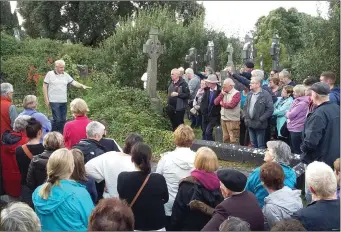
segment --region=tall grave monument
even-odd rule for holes
[[[146,53],[148,56],[148,63],[147,74],[148,78],[147,81],[147,92],[149,96],[151,99],[151,103],[154,110],[159,113],[163,113],[162,112],[161,100],[158,97],[156,92],[157,88],[157,60],[161,54],[163,54],[165,50],[165,46],[161,44],[159,40],[158,41],[158,36],[159,32],[157,28],[152,27],[150,30],[149,34],[149,38],[146,43],[146,44],[143,45],[143,53]]]
[[[275,33],[272,39],[272,42],[270,50],[270,54],[272,58],[272,70],[278,70],[279,66],[280,50],[279,37],[277,33]]]
[[[204,61],[206,62],[206,65],[210,66],[215,72],[215,59],[214,46],[214,42],[212,41],[208,41],[207,49],[206,53],[204,57]]]
[[[190,68],[193,69],[194,72],[197,72],[198,64],[199,55],[197,53],[197,49],[193,47],[188,50],[188,54],[186,55],[185,60],[189,65]]]
[[[253,62],[257,55],[257,51],[255,47],[253,42],[253,38],[251,38],[247,33],[244,39],[245,41],[242,52],[242,58],[244,62],[244,63],[249,62],[247,61]]]

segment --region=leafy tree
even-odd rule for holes
[[[193,2],[171,2],[159,1],[145,2],[123,1],[57,1],[53,2],[45,1],[36,2],[24,1],[19,1],[18,8],[20,13],[24,19],[23,25],[27,32],[27,34],[33,38],[41,37],[46,38],[63,40],[68,39],[75,43],[81,43],[90,46],[96,46],[105,39],[114,34],[118,22],[120,17],[128,17],[137,13],[141,9],[150,8],[158,6],[168,6],[176,13],[184,18],[184,24],[188,25],[197,15],[204,12],[203,6]],[[175,18],[175,13],[172,17]]]
[[[1,1],[0,4],[0,30],[3,31],[7,31],[5,32],[13,36],[13,29],[19,27],[19,25],[16,13],[15,11],[13,14],[11,13],[10,2],[8,1]]]

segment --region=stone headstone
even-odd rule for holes
[[[147,84],[147,90],[148,94],[151,99],[151,101],[153,109],[159,113],[163,113],[162,112],[161,100],[158,97],[156,92],[157,88],[157,59],[158,59],[160,55],[164,53],[165,49],[164,45],[161,45],[160,41],[158,39],[158,35],[159,33],[157,28],[152,27],[150,30],[149,34],[149,38],[146,43],[146,44],[143,45],[143,52],[147,54],[149,59],[148,60],[147,77],[148,75]]]
[[[263,52],[260,56],[260,66],[261,70],[265,71],[264,70],[264,63]]]
[[[244,63],[250,61],[250,62],[254,62],[254,58],[255,59],[257,55],[257,51],[253,42],[253,38],[246,34],[245,38],[244,39],[245,42],[243,47],[242,54],[242,58],[244,62]]]
[[[196,73],[197,71],[198,64],[198,60],[197,49],[195,48],[191,48],[188,50],[188,54],[186,56],[185,61],[188,63],[190,68]]]
[[[234,50],[232,44],[230,43],[228,43],[227,49],[228,59],[227,63],[227,67],[232,67],[233,73],[235,73],[235,68],[233,60],[233,54]]]
[[[214,46],[214,42],[212,41],[208,41],[208,43],[206,53],[204,57],[204,61],[205,61],[207,66],[210,66],[213,70],[214,72],[215,70],[215,59]]]
[[[272,42],[270,50],[270,54],[272,58],[272,70],[278,70],[279,66],[280,49],[279,38],[278,34],[274,34],[273,39],[272,37]]]

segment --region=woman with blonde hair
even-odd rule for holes
[[[33,194],[32,198],[35,210],[41,222],[43,232],[44,230],[75,231],[87,231],[88,219],[94,207],[94,205],[89,194],[84,186],[71,179],[70,178],[74,170],[74,159],[72,153],[68,149],[62,148],[53,152],[47,164],[47,181],[36,189]]]
[[[42,127],[42,136],[40,142],[41,143],[43,142],[43,138],[47,133],[51,131],[51,123],[47,116],[40,112],[37,112],[38,102],[38,100],[36,96],[34,95],[28,95],[24,97],[23,103],[24,111],[18,115],[26,115],[30,116],[34,118],[41,123]]]
[[[49,159],[53,152],[59,149],[64,147],[63,135],[58,132],[50,132],[45,135],[43,142],[43,145],[45,150],[41,154],[34,156],[33,157],[29,165],[26,180],[26,184],[29,189],[33,192],[38,186],[43,184],[46,180],[47,176],[46,166]]]
[[[86,115],[86,114],[89,110],[87,105],[85,101],[83,99],[77,98],[70,103],[70,105],[71,111],[74,117],[74,120],[70,121],[65,124],[63,133],[65,146],[66,148],[71,149],[75,144],[79,143],[81,139],[85,139],[87,138],[86,133],[86,126],[91,122]]]
[[[173,205],[172,212],[170,230],[175,231],[183,230],[192,231],[200,231],[207,223],[211,217],[207,212],[208,208],[215,208],[219,203],[223,201],[223,197],[220,188],[220,180],[215,172],[219,166],[218,159],[214,151],[207,147],[202,147],[197,150],[194,162],[194,169],[189,176],[183,179],[179,184],[179,189]],[[199,207],[199,205],[207,205],[207,208]]]
[[[172,213],[172,209],[175,198],[178,191],[179,185],[180,180],[190,175],[190,174],[194,167],[195,152],[190,149],[195,138],[194,132],[190,126],[184,124],[180,124],[177,128],[173,134],[176,147],[174,151],[167,152],[160,156],[162,157],[157,166],[156,172],[164,176],[166,180],[167,185],[169,194],[169,201],[165,205],[165,210],[167,222],[166,223],[166,229],[168,229],[169,224]]]

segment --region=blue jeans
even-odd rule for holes
[[[250,141],[253,148],[257,148],[264,149],[266,148],[265,139],[265,129],[260,129],[248,128],[249,131]]]
[[[52,131],[57,131],[63,134],[63,129],[66,121],[67,111],[67,103],[54,103],[50,102],[50,105],[52,113],[53,120],[52,121]]]

